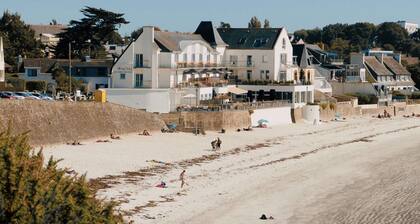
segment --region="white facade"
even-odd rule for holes
[[[196,33],[178,33],[157,31],[153,26],[145,26],[137,39],[130,43],[115,63],[112,69],[110,81],[110,88],[125,89],[162,89],[185,88],[193,78],[218,77],[229,74],[243,81],[262,81],[287,83],[286,86],[277,85],[273,87],[257,85],[251,88],[262,87],[256,91],[274,89],[281,92],[292,92],[297,91],[296,102],[291,102],[295,106],[300,106],[313,101],[313,84],[303,83],[300,78],[298,66],[293,63],[293,48],[285,28],[277,29],[262,30],[261,34],[254,30],[261,38],[269,34],[272,45],[259,48],[255,47],[231,47],[222,40],[215,43],[205,40],[206,37]],[[200,88],[198,95],[199,100],[209,100],[213,98],[213,93],[218,88],[211,87],[207,88]],[[315,74],[308,70],[305,74],[305,82],[313,83]],[[190,89],[186,88],[185,94],[197,94],[194,88]],[[218,31],[214,27],[213,32],[217,32],[218,38]]]
[[[407,30],[408,34],[410,34],[410,35],[414,33],[418,30],[419,25],[415,23],[411,23],[406,21],[398,21],[397,24],[398,24],[402,27]]]
[[[5,68],[4,55],[3,44],[3,40],[1,36],[0,38],[0,82],[5,82]]]

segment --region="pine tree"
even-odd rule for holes
[[[27,133],[16,135],[11,135],[11,129],[9,128],[4,132],[0,133],[0,223],[94,223],[122,223],[122,219],[120,215],[115,215],[114,207],[114,203],[106,203],[94,198],[95,192],[89,188],[84,176],[79,176],[72,174],[66,169],[61,169],[57,167],[58,162],[50,158],[46,166],[44,163],[44,158],[41,150],[35,153],[28,143],[28,137]]]
[[[255,15],[254,18],[253,16],[248,24],[248,28],[261,28],[261,23],[257,17]]]

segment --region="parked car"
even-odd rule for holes
[[[27,99],[40,100],[40,98],[36,96],[35,96],[28,92],[17,92],[16,95],[25,97],[25,99]]]
[[[7,92],[14,97],[16,99],[21,100],[25,99],[25,97],[17,95],[16,93],[12,92]]]
[[[0,98],[5,99],[15,99],[15,97],[11,94],[9,93],[11,92],[0,92]]]
[[[46,94],[36,93],[31,93],[32,95],[41,99],[42,100],[52,100],[54,99]]]

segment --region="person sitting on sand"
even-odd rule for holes
[[[220,133],[224,134],[225,132],[226,134],[226,130],[222,128]]]
[[[211,145],[213,150],[216,150],[217,144],[217,139],[213,141],[212,140]]]
[[[110,138],[115,140],[119,140],[122,138],[120,136],[116,135],[115,136],[112,132],[110,135]]]
[[[146,130],[144,130],[142,134],[142,135],[147,136],[151,136],[151,134]]]

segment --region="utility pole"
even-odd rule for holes
[[[71,71],[72,67],[71,62],[71,42],[69,42],[69,91],[70,95],[72,91],[71,83],[72,85],[71,80],[72,82],[71,76],[72,78]]]

